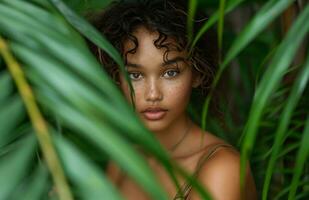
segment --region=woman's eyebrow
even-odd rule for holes
[[[141,65],[133,63],[131,63],[127,62],[125,65],[127,67],[140,68],[141,66]]]
[[[163,67],[165,67],[169,65],[177,63],[179,61],[183,61],[187,60],[185,58],[181,56],[177,56],[177,57],[170,59],[160,65]],[[126,65],[126,67],[138,68],[142,67],[142,65],[134,63],[127,62]]]
[[[181,56],[177,56],[177,57],[170,59],[169,59],[165,62],[160,65],[163,67],[164,67],[168,65],[177,63],[179,61],[185,61],[186,59],[185,58]]]

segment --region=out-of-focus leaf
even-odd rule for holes
[[[26,0],[29,2],[33,3],[49,10],[53,10],[53,7],[48,1],[44,0]]]
[[[7,8],[12,8],[20,13],[20,16],[26,17],[29,20],[33,19],[31,25],[36,26],[36,28],[45,29],[49,31],[47,32],[54,32],[56,31],[58,35],[62,34],[65,35],[69,35],[73,33],[70,30],[65,24],[62,19],[58,17],[37,6],[28,3],[28,2],[17,0],[1,0],[4,2],[9,6]],[[47,21],[48,22],[48,26],[46,26]],[[12,9],[8,10],[12,12]],[[46,25],[44,26],[41,25]]]
[[[122,58],[118,52],[102,34],[101,34],[92,26],[84,19],[80,17],[70,9],[66,6],[64,2],[60,0],[48,0],[50,1],[54,4],[63,15],[78,31],[84,35],[91,41],[105,51],[117,64],[120,68],[121,72],[124,74],[126,79],[129,84],[131,90],[134,94],[134,91],[130,80],[124,66]]]
[[[1,89],[0,96],[0,105],[8,99],[9,95],[11,95],[13,91],[13,83],[11,78],[9,74],[5,71],[1,73],[0,74],[0,91]]]
[[[133,121],[134,119],[131,115],[127,115],[123,112],[122,108],[118,108],[102,95],[101,97],[98,92],[94,90],[91,86],[84,82],[69,71],[60,63],[48,58],[43,55],[38,58],[37,54],[23,47],[19,46],[13,44],[12,46],[17,55],[25,61],[37,71],[42,78],[50,84],[60,92],[60,94],[77,107],[83,108],[87,104],[91,103],[86,109],[94,115],[100,115],[102,120],[103,118],[113,124],[113,126],[117,126],[121,129],[126,130],[136,138],[146,137],[148,135],[143,134],[142,130],[138,126],[137,121]],[[119,113],[122,112],[122,118],[119,118]],[[28,74],[33,74],[33,71]],[[132,120],[126,120],[130,118]]]
[[[16,187],[23,177],[27,172],[29,164],[30,164],[30,160],[33,156],[34,151],[37,145],[36,144],[36,140],[32,134],[28,138],[24,139],[24,140],[17,149],[4,157],[0,158],[0,199],[8,199],[9,195],[13,192],[14,188]]]
[[[35,46],[41,45],[45,45],[47,49],[56,56],[61,58],[76,70],[79,70],[81,75],[87,77],[96,85],[100,88],[103,88],[106,93],[117,97],[114,102],[117,103],[121,97],[120,92],[117,93],[116,87],[109,81],[102,81],[103,79],[111,79],[105,75],[87,49],[84,44],[80,44],[81,40],[75,40],[73,44],[68,41],[68,37],[75,39],[74,34],[67,35],[61,35],[59,31],[57,32],[50,30],[58,30],[60,26],[53,26],[52,19],[55,21],[54,17],[42,17],[40,23],[29,16],[15,10],[9,7],[4,7],[0,7],[0,15],[6,20],[0,20],[0,24],[4,25],[2,30],[8,29],[9,33],[20,32],[24,34],[24,38],[15,37],[18,41],[25,44],[29,44],[29,41],[32,41],[33,46],[29,46],[30,48]],[[96,70],[95,70],[90,66],[96,66]],[[72,57],[76,58],[74,60],[70,59]],[[39,17],[39,11],[36,17]],[[45,26],[43,23],[45,18]],[[83,59],[84,57],[88,57],[87,59]],[[46,24],[51,24],[47,27]],[[23,8],[21,5],[19,8]],[[7,35],[11,37],[13,35]],[[123,100],[121,103],[123,104]]]
[[[82,0],[65,0],[66,4],[71,8],[73,8],[76,12],[80,13],[84,13],[88,11],[90,11],[92,12],[96,10],[100,10],[106,7],[106,6],[112,2],[112,0],[99,0],[101,1],[95,0],[86,0],[88,1]]]
[[[112,200],[119,200],[123,198],[117,193],[117,191],[104,175],[103,170],[98,168],[92,163],[80,152],[71,144],[63,137],[57,137],[55,141],[56,141],[57,148],[60,153],[63,163],[68,175],[77,187],[79,191],[78,193],[85,199],[93,200],[102,199],[102,198]]]
[[[23,104],[19,96],[13,96],[15,97],[8,98],[6,102],[2,102],[0,106],[0,128],[1,126],[0,135],[0,139],[1,137],[0,143],[0,147],[1,147],[7,143],[9,138],[12,138],[12,135],[11,135],[16,128],[17,126],[25,116],[25,112]]]
[[[1,53],[4,59],[17,86],[19,92],[24,102],[29,116],[35,130],[36,135],[39,141],[42,151],[52,175],[56,185],[59,197],[62,199],[72,199],[72,196],[64,175],[53,146],[48,130],[48,126],[35,100],[35,98],[31,88],[24,74],[21,66],[14,56],[12,54],[8,44],[4,38],[0,37],[1,45]],[[4,6],[0,5],[0,9],[2,9],[0,12],[1,14],[5,13]]]
[[[60,26],[59,19],[45,12],[41,9],[32,6],[24,8],[27,13],[33,13],[37,15],[36,17],[41,19],[39,21],[33,16],[24,13],[9,5],[4,4],[0,4],[0,22],[1,26],[0,29],[7,37],[16,39],[23,43],[30,44],[28,41],[24,41],[24,38],[31,36],[31,37],[41,35],[47,36],[61,40],[65,43],[69,41],[63,40],[63,36],[68,35],[69,30],[63,30],[65,28]],[[24,7],[19,5],[19,10]],[[77,46],[81,41],[76,41]],[[30,47],[34,48],[34,42]],[[50,26],[46,26],[46,23],[50,24]],[[55,21],[53,23],[49,21]],[[24,36],[19,35],[23,34]],[[58,30],[57,32],[54,30]]]
[[[41,200],[44,194],[47,190],[46,190],[49,185],[48,176],[49,174],[47,169],[43,164],[39,164],[36,169],[33,173],[32,176],[28,179],[26,179],[24,185],[22,185],[22,189],[20,191],[16,190],[17,192],[13,194],[13,195],[12,199],[17,200]]]
[[[131,101],[134,102],[134,99],[135,93],[130,79],[126,70],[125,69],[123,61],[121,56],[118,52],[109,42],[109,41],[84,19],[80,17],[70,9],[60,0],[48,0],[53,3],[69,22],[81,33],[92,42],[100,48],[104,50],[117,64],[117,65],[120,69],[120,71],[124,76],[129,86],[130,92]],[[132,107],[135,109],[135,102]]]
[[[100,88],[107,94],[114,97],[109,99],[110,101],[115,103],[120,102],[116,105],[121,106],[123,112],[130,108],[124,106],[125,104],[122,97],[116,87],[114,85],[111,89],[112,84],[110,83],[112,82],[110,78],[106,76],[103,72],[98,66],[96,70],[90,68],[90,67],[87,68],[83,66],[95,66],[96,64],[89,54],[84,52],[81,54],[82,49],[77,49],[77,47],[73,47],[68,44],[66,47],[72,47],[72,48],[67,49],[63,49],[63,44],[67,42],[62,39],[58,43],[59,36],[52,35],[43,29],[38,32],[44,32],[45,35],[41,35],[40,33],[36,33],[35,26],[33,31],[27,27],[25,22],[21,23],[19,27],[16,31],[26,31],[25,34],[34,36],[41,39],[43,44],[47,45],[51,52],[56,54],[56,56],[65,59],[66,63],[71,63],[72,59],[67,58],[74,57],[76,62],[71,65],[79,70],[82,75],[85,76]],[[10,12],[10,16],[14,14],[13,10],[9,10]],[[21,21],[25,20],[21,15],[20,17]],[[10,28],[16,28],[17,23],[14,23],[14,27]],[[32,40],[29,36],[26,41]],[[89,56],[87,59],[82,59],[82,57],[86,57]],[[7,20],[2,23],[8,23]],[[55,38],[57,42],[53,41]],[[29,20],[28,24],[31,24]],[[48,37],[44,36],[48,34]],[[77,60],[76,58],[81,58]],[[107,97],[102,98],[106,99]],[[91,60],[91,62],[88,61]]]

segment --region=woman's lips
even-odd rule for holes
[[[143,112],[144,117],[149,120],[158,120],[162,119],[165,115],[166,114],[166,110],[161,110],[157,111],[147,111]]]

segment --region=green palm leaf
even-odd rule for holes
[[[40,200],[48,190],[49,185],[45,184],[48,182],[48,172],[47,168],[43,165],[39,164],[28,180],[22,185],[21,189],[16,192],[12,195],[11,199],[22,200]]]
[[[25,175],[27,171],[27,167],[29,167],[30,163],[31,162],[29,162],[33,155],[33,153],[36,147],[36,142],[34,137],[32,136],[27,137],[29,138],[24,139],[14,151],[9,153],[4,157],[1,158],[0,173],[0,178],[1,176],[0,182],[2,186],[0,190],[0,199],[7,199],[10,194],[14,191],[14,189],[22,179]],[[22,166],[25,168],[22,170],[20,170],[20,166]],[[14,176],[10,176],[13,175],[14,173]]]
[[[224,70],[231,61],[233,59],[240,53],[242,49],[252,41],[260,32],[266,28],[268,24],[274,20],[279,14],[293,2],[293,0],[285,0],[279,1],[275,0],[271,0],[265,4],[245,28],[235,40],[220,66],[212,84],[213,90],[216,86]],[[212,97],[212,94],[206,98],[203,108],[202,119],[202,128],[205,129],[206,127],[206,119],[208,111],[209,104]],[[228,11],[242,1],[236,1],[227,5],[226,11]],[[211,20],[208,24],[210,25]],[[215,16],[217,15],[213,15],[213,17]],[[218,38],[220,39],[220,35]]]
[[[114,187],[106,179],[97,167],[91,164],[89,160],[71,144],[64,138],[60,137],[56,139],[56,143],[63,161],[65,167],[68,174],[77,186],[80,194],[84,199],[92,199],[94,200],[99,199],[102,197],[112,200],[118,200],[123,199],[119,195]]]
[[[284,111],[283,111],[281,120],[279,123],[278,128],[275,134],[275,138],[269,163],[267,169],[265,177],[263,192],[263,199],[267,199],[267,194],[269,187],[269,186],[273,172],[275,163],[277,157],[280,152],[280,147],[282,147],[283,141],[284,136],[287,130],[288,125],[290,124],[290,120],[297,103],[299,100],[307,84],[309,76],[309,59],[308,57],[307,61],[304,66],[302,71],[299,74],[299,76],[294,85],[287,101]]]
[[[246,125],[245,133],[245,137],[243,141],[241,159],[242,172],[245,168],[245,161],[250,155],[258,129],[257,128],[259,124],[263,110],[266,104],[272,93],[278,86],[279,82],[282,78],[285,71],[291,62],[296,52],[297,48],[309,29],[309,24],[305,22],[309,15],[309,6],[307,6],[297,19],[297,20],[283,41],[278,48],[278,49],[259,85],[255,94],[252,106],[250,112],[248,121]],[[242,181],[245,174],[242,173]],[[297,33],[298,37],[294,38]]]
[[[307,117],[306,123],[301,141],[300,147],[298,152],[297,154],[295,166],[294,170],[294,174],[292,180],[290,191],[288,197],[289,200],[295,199],[296,193],[297,188],[299,184],[300,177],[306,161],[308,161],[309,149],[309,117]]]

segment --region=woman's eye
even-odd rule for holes
[[[130,79],[135,80],[136,80],[140,79],[141,75],[140,73],[132,72],[130,73],[129,71],[129,75]]]
[[[164,77],[169,77],[167,78],[171,77],[174,77],[178,75],[179,73],[179,71],[177,70],[168,70],[170,71],[166,71],[164,75]]]

